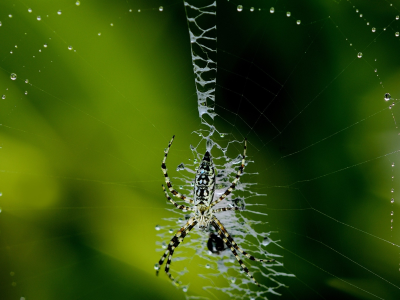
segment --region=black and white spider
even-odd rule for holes
[[[162,185],[166,198],[179,209],[193,212],[192,216],[187,222],[174,236],[170,241],[167,249],[156,266],[158,276],[159,269],[168,255],[168,259],[165,267],[165,271],[170,279],[176,284],[179,284],[169,272],[171,262],[174,251],[194,226],[198,224],[200,229],[205,230],[210,225],[215,228],[219,236],[231,251],[236,258],[242,268],[253,281],[255,284],[259,285],[241,259],[235,250],[237,250],[248,258],[252,260],[263,262],[272,262],[275,260],[269,260],[259,259],[247,253],[238,246],[221,223],[214,214],[219,212],[231,210],[240,210],[240,207],[226,207],[217,209],[213,209],[214,206],[228,196],[234,189],[244,169],[247,143],[247,139],[245,139],[244,150],[242,161],[236,176],[231,185],[217,200],[213,201],[215,189],[215,170],[210,153],[207,150],[196,173],[194,185],[194,200],[180,193],[173,188],[167,173],[166,162],[168,153],[175,136],[173,136],[165,152],[161,167],[164,175],[166,184],[170,192],[175,196],[183,200],[188,203],[195,205],[191,207],[180,205],[173,200],[169,196],[163,184]]]

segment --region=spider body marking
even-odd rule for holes
[[[159,269],[168,256],[167,262],[165,267],[165,271],[170,279],[177,285],[179,284],[169,271],[173,253],[176,248],[184,239],[187,234],[198,224],[200,229],[205,230],[210,225],[214,227],[222,240],[232,252],[243,269],[255,284],[259,285],[236,252],[237,250],[251,260],[270,263],[275,260],[258,259],[249,254],[239,247],[222,224],[214,214],[219,212],[231,210],[241,210],[237,207],[226,207],[217,209],[213,209],[213,207],[227,197],[234,189],[244,169],[247,144],[247,139],[245,139],[243,158],[235,178],[229,187],[217,200],[213,201],[215,190],[215,169],[212,160],[211,155],[207,150],[196,173],[193,193],[194,197],[192,199],[180,193],[174,189],[168,175],[166,165],[166,161],[169,150],[175,137],[174,135],[165,151],[161,167],[162,171],[164,175],[166,184],[170,193],[177,197],[194,206],[190,207],[176,203],[169,195],[163,184],[162,186],[166,198],[179,209],[193,212],[192,216],[188,221],[174,236],[170,241],[166,250],[156,266],[158,276]],[[219,246],[223,251],[223,245]]]

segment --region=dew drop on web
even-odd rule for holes
[[[269,237],[265,237],[262,242],[263,245],[266,246],[270,244],[271,240]]]

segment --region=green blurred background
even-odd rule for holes
[[[0,93],[6,96],[0,103],[0,208],[0,299],[184,299],[183,292],[171,285],[164,273],[155,278],[154,265],[161,254],[157,251],[155,225],[170,217],[160,185],[164,181],[160,168],[163,151],[172,135],[177,135],[168,160],[172,176],[177,165],[191,157],[190,145],[200,141],[192,132],[200,127],[185,10],[182,2],[128,1],[60,1],[28,1],[2,1],[0,5]],[[269,214],[267,231],[274,230],[284,249],[271,245],[268,250],[281,255],[285,267],[277,271],[296,274],[296,278],[276,278],[290,287],[280,289],[283,299],[399,299],[399,248],[388,243],[400,244],[396,218],[399,203],[391,189],[398,186],[398,123],[400,115],[383,100],[384,93],[390,92],[395,102],[398,97],[399,65],[398,9],[386,2],[336,1],[316,4],[312,1],[244,1],[240,3],[218,1],[217,22],[218,50],[217,101],[215,125],[231,139],[249,138],[248,154],[255,164],[249,164],[248,172],[260,173],[243,180],[258,181],[255,191],[269,195],[253,201],[268,205],[258,210]],[[191,295],[213,296],[202,291],[203,282],[196,276],[203,271],[193,262],[188,265]],[[242,151],[241,144],[234,144],[233,157]],[[236,8],[239,3],[245,7],[240,14]],[[227,295],[217,294],[217,299],[229,299]],[[12,72],[17,74],[17,80],[9,79]],[[271,6],[275,6],[275,14],[268,13]],[[221,278],[216,284],[227,284]]]

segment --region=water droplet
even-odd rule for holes
[[[2,98],[3,100],[6,99],[6,95],[2,95]]]
[[[386,28],[383,28],[384,31],[386,31]]]
[[[377,72],[377,69],[375,69],[374,72]]]
[[[28,93],[28,91],[25,91],[24,94],[27,95]]]
[[[156,225],[155,228],[155,230],[159,231],[161,227],[159,226],[161,225]]]
[[[359,52],[357,55],[358,58],[361,58],[362,56],[362,52]]]
[[[2,212],[2,208],[0,206],[0,214]]]
[[[358,13],[359,11],[357,8],[355,12]]]
[[[395,32],[395,36],[398,37],[399,37],[400,33],[399,32]]]
[[[291,16],[291,12],[287,11],[289,12],[286,12],[286,16],[289,17]]]
[[[29,79],[25,79],[25,83],[29,83]]]
[[[242,5],[238,5],[237,7],[237,11],[241,12],[243,10],[243,6]]]
[[[138,12],[141,12],[140,8],[139,10],[138,8]]]
[[[394,167],[395,165],[394,161],[391,166]]]
[[[182,287],[182,291],[186,293],[188,291],[188,287],[187,286],[183,286],[185,287]]]
[[[164,11],[163,10],[163,6],[160,6],[159,9],[160,12]]]
[[[159,270],[159,265],[157,262],[154,266],[155,271],[156,270]]]
[[[62,13],[61,9],[60,11],[59,9],[57,12],[58,15],[61,15]]]
[[[171,235],[173,233],[173,229],[169,229],[168,233],[169,232]]]
[[[114,24],[112,23],[110,23],[110,26],[114,26]]]
[[[400,15],[396,15],[396,20],[399,20],[400,17],[398,16]]]
[[[250,10],[250,12],[254,12],[254,7],[251,7]]]
[[[391,191],[391,193],[394,193],[394,188],[392,188]]]
[[[236,279],[235,277],[231,277],[230,281],[233,283],[235,283]]]
[[[222,138],[226,135],[223,133],[221,133],[220,136]]]
[[[298,25],[302,24],[301,23],[301,20],[297,20],[296,23]]]
[[[391,201],[391,203],[394,203],[394,198],[392,198]]]
[[[372,32],[376,32],[376,28],[374,27],[372,27]]]
[[[41,20],[41,16],[37,16],[37,20],[40,21]]]
[[[32,13],[32,9],[30,8],[28,8],[28,12],[31,13]]]
[[[391,97],[390,93],[386,93],[384,96],[384,100],[387,101],[388,101],[392,98]]]
[[[68,46],[68,50],[72,50],[74,48],[72,46]]]
[[[178,165],[176,170],[179,171],[186,169],[185,168],[184,164],[182,163]]]
[[[44,48],[48,48],[46,47],[49,45],[45,44],[43,46]]]
[[[0,26],[2,26],[2,22],[0,20]]]
[[[132,9],[129,9],[130,14],[132,11]]]
[[[164,242],[162,242],[162,245],[161,245],[163,249],[166,249],[167,248],[167,244]]]
[[[80,6],[80,1],[76,1],[75,5],[76,3],[76,6]]]
[[[101,36],[101,32],[100,33],[99,31],[98,36]]]
[[[363,14],[360,14],[360,18],[364,17],[363,16]]]
[[[270,13],[274,13],[275,11],[274,7],[271,7],[270,9]]]
[[[0,198],[2,196],[2,192],[0,192]]]
[[[392,217],[394,214],[394,212],[392,210],[391,213]]]
[[[12,14],[7,15],[10,17],[8,18],[12,18],[13,17]]]
[[[210,264],[206,264],[205,267],[208,269],[210,269],[211,265],[210,267]]]
[[[263,245],[266,246],[271,243],[271,239],[269,237],[265,237],[262,242]]]
[[[10,76],[11,80],[16,80],[17,78],[17,74],[13,73],[12,72]]]

